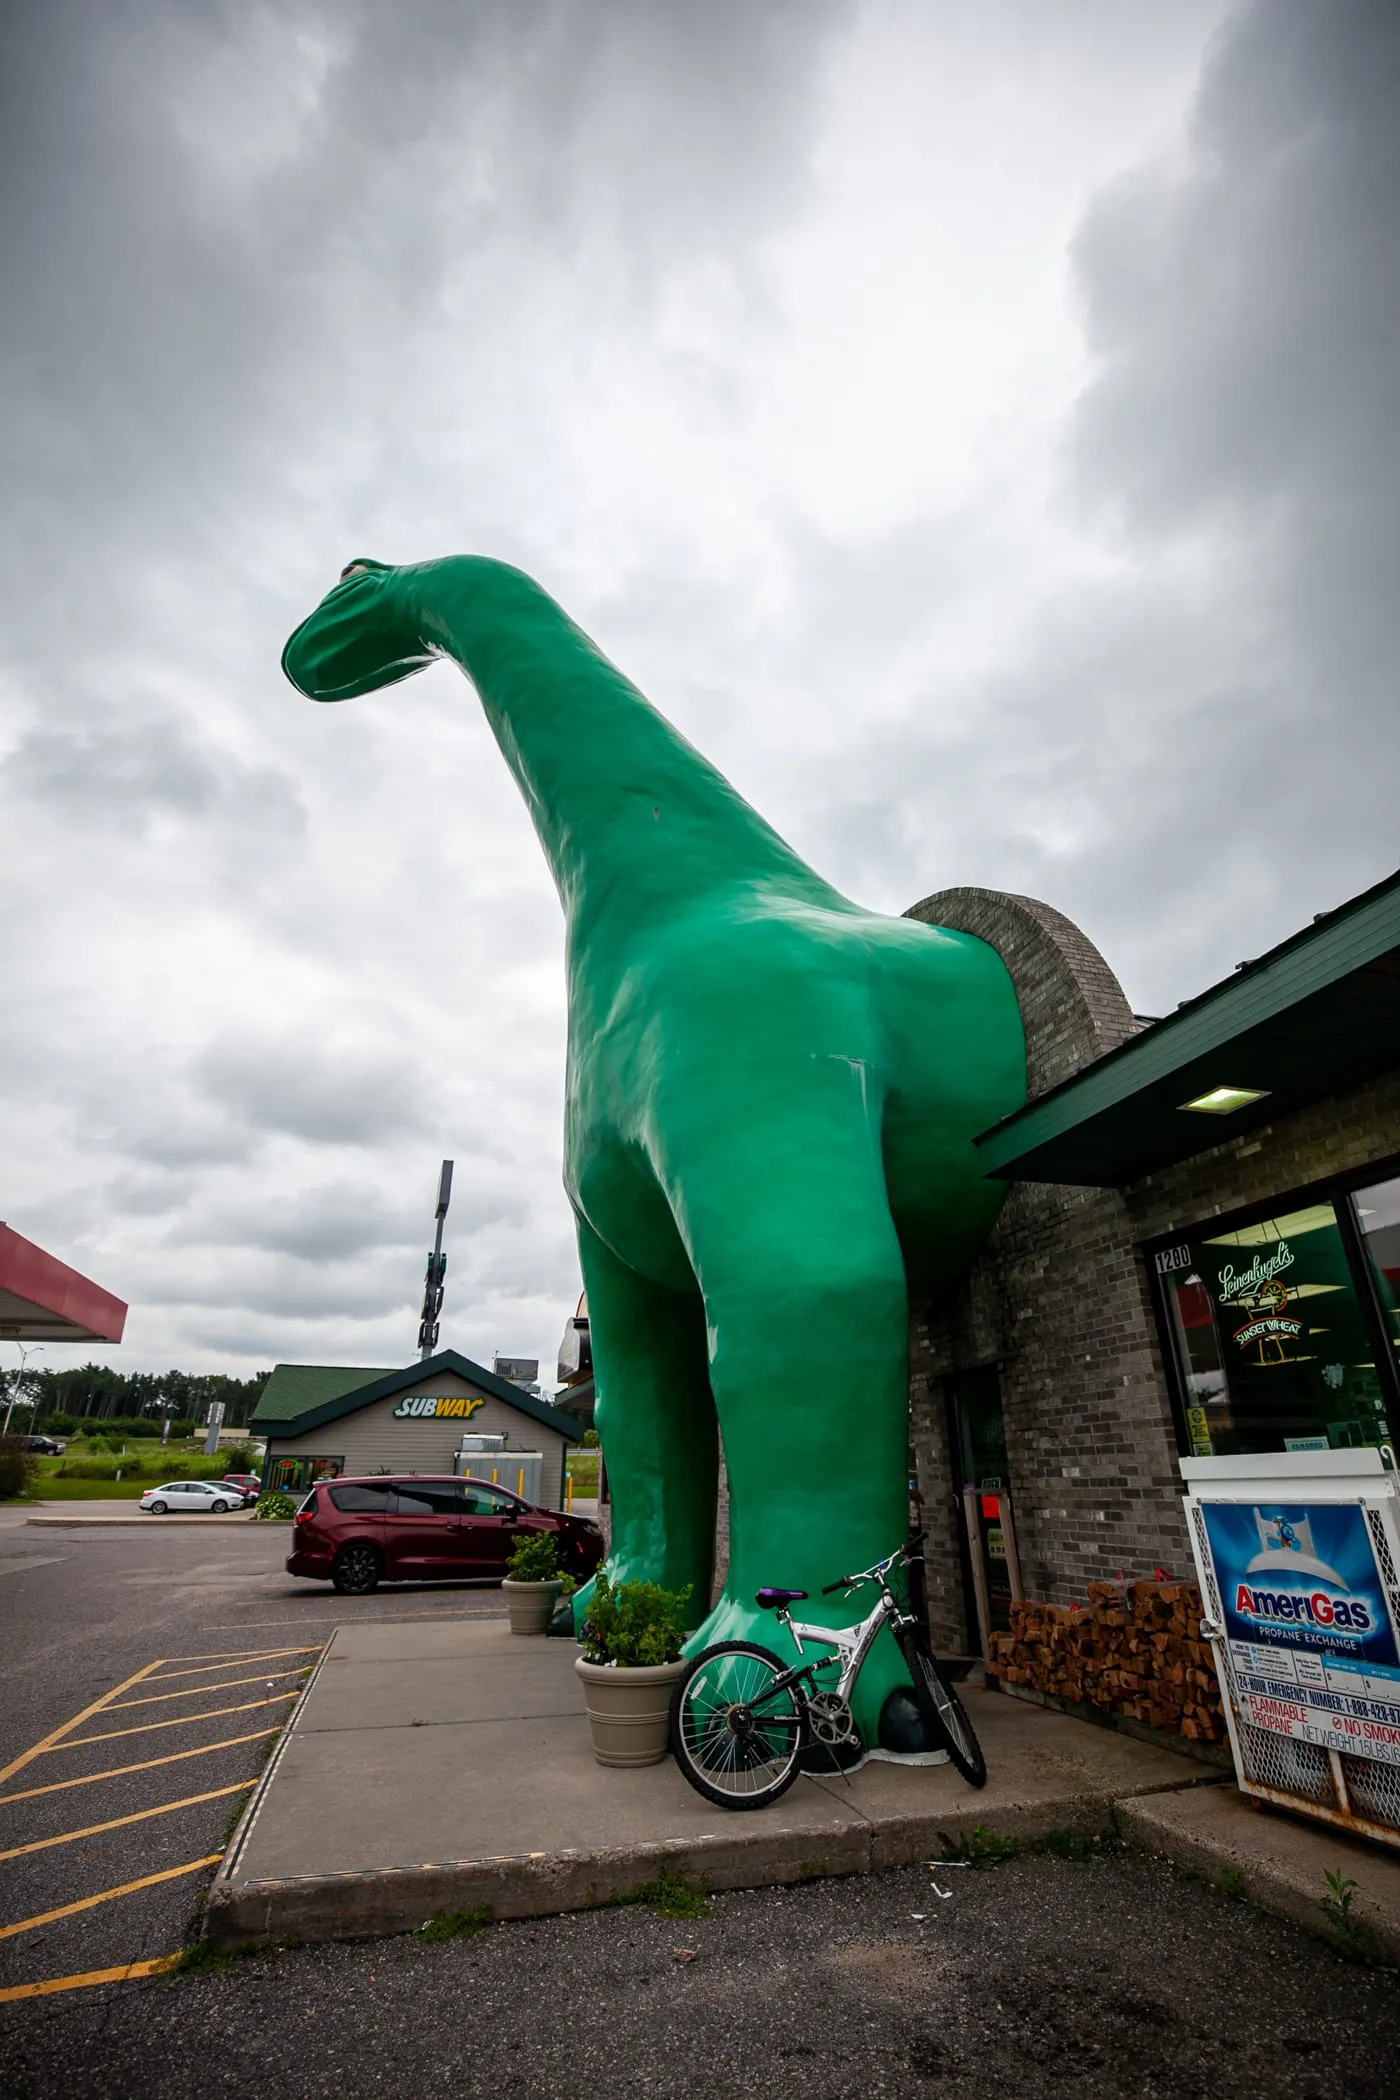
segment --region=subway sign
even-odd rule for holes
[[[484,1405],[484,1398],[477,1396],[438,1396],[412,1395],[402,1400],[393,1411],[394,1419],[468,1419]]]

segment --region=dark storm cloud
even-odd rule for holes
[[[820,840],[860,887],[890,908],[949,882],[969,881],[1038,893],[1086,926],[1148,1011],[1188,996],[1399,863],[1396,666],[1400,650],[1400,8],[1371,0],[1264,0],[1234,12],[1207,50],[1182,149],[1125,173],[1095,197],[1072,244],[1071,267],[1094,369],[1064,442],[1061,513],[1090,527],[1093,558],[1037,619],[1016,628],[999,664],[930,675],[918,668],[949,602],[950,557],[932,559],[930,609],[902,589],[888,602],[915,705],[872,731],[837,783],[820,766],[808,794]],[[967,592],[964,552],[996,574],[989,510],[944,525],[954,548],[952,603]],[[846,634],[865,612],[860,591],[839,613]],[[828,553],[810,571],[836,581]]]
[[[766,215],[787,205],[803,164],[797,146],[824,33],[847,11],[839,0],[585,5],[582,0],[422,0],[252,10],[171,0],[112,6],[56,4],[9,11],[0,132],[0,211],[7,281],[2,422],[9,467],[10,558],[35,589],[36,641],[52,647],[52,540],[85,534],[91,561],[68,619],[115,613],[114,579],[98,566],[119,539],[122,580],[139,591],[153,541],[181,538],[212,551],[230,524],[237,490],[277,485],[328,420],[345,419],[349,446],[377,450],[357,422],[388,407],[387,390],[413,385],[412,328],[438,320],[446,262],[516,250],[520,271],[547,273],[599,224],[622,229],[623,291],[644,294],[680,258],[731,250]],[[497,317],[467,316],[467,339]]]
[[[1242,849],[1277,900],[1258,929],[1237,931],[1238,959],[1396,865],[1395,666],[1400,656],[1400,14],[1387,0],[1262,0],[1228,22],[1207,60],[1184,165],[1139,171],[1101,196],[1082,228],[1074,256],[1098,376],[1081,404],[1070,457],[1076,493],[1101,524],[1164,574],[1163,602],[1216,635],[1215,663],[1182,692],[1178,718],[1162,724],[1163,793],[1144,792],[1145,847],[1161,875],[1207,857],[1217,897],[1229,891]],[[1195,551],[1195,579],[1186,587],[1172,571]]]

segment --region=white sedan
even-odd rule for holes
[[[168,1513],[196,1513],[225,1514],[242,1506],[242,1497],[220,1482],[178,1481],[148,1490],[140,1499],[139,1507],[142,1512],[159,1516]]]

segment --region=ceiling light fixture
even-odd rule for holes
[[[1219,1115],[1227,1115],[1265,1098],[1270,1090],[1245,1088],[1221,1084],[1179,1106],[1182,1110]]]

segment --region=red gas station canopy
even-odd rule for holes
[[[33,1342],[120,1342],[128,1308],[121,1300],[0,1223],[0,1339]]]

